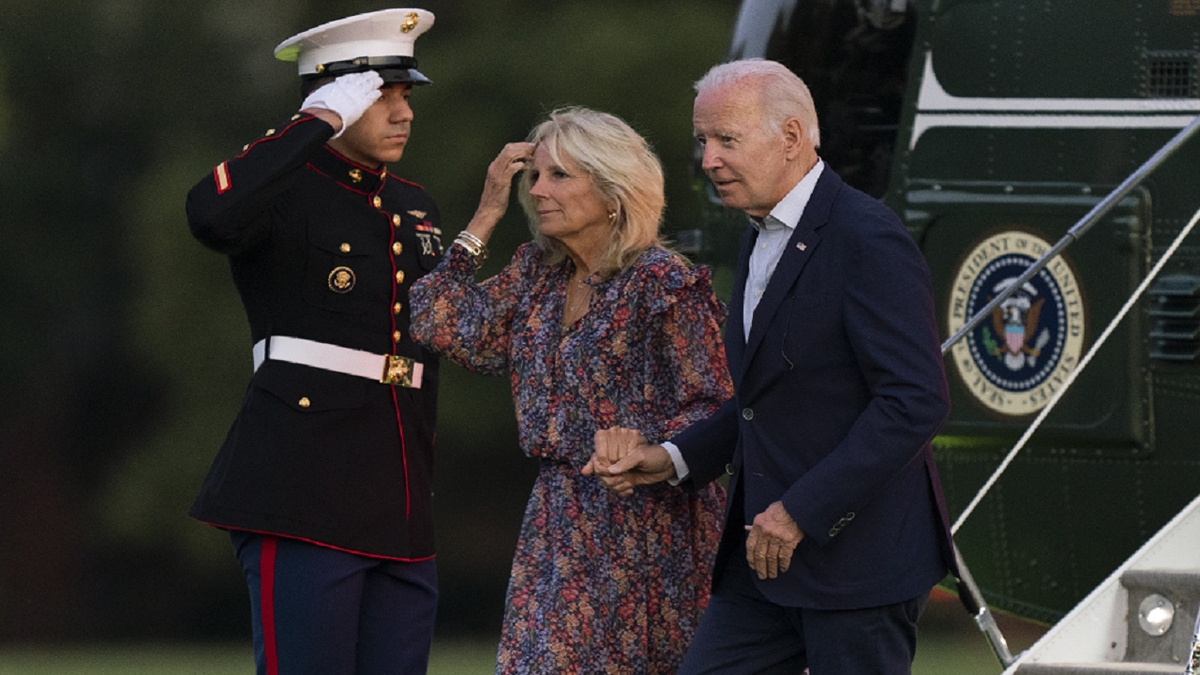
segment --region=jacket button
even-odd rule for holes
[[[404,270],[399,270],[396,274],[396,283],[403,283],[405,276]]]
[[[393,306],[393,314],[397,315],[401,313],[403,307],[402,303],[395,303]]]
[[[375,208],[380,208],[382,203],[381,197],[377,196],[376,196],[372,199],[372,203]]]
[[[743,418],[748,421],[753,419],[754,415],[752,408],[744,408],[742,412]]]
[[[394,342],[399,343],[402,338],[402,333],[399,331],[395,331],[392,337]]]
[[[339,248],[342,253],[349,253],[351,250],[351,245],[348,243],[342,243]]]
[[[725,470],[726,474],[731,476],[735,474],[736,470],[733,464],[730,463],[726,465]]]
[[[298,405],[303,408],[307,408],[310,407],[311,403],[310,399],[306,397],[303,397],[298,400]]]
[[[399,214],[395,214],[392,219],[393,225],[397,227],[401,226],[401,217]]]
[[[398,255],[402,253],[403,249],[403,244],[400,242],[393,242],[392,249],[393,253]]]

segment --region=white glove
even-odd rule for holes
[[[314,91],[302,102],[301,109],[318,108],[329,110],[339,115],[343,123],[342,128],[332,138],[337,138],[350,126],[356,122],[361,116],[381,95],[380,87],[384,84],[381,76],[374,70],[343,75]]]

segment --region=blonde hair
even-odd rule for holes
[[[803,80],[785,66],[777,62],[760,59],[747,59],[713,66],[693,87],[700,94],[745,82],[759,94],[762,117],[760,121],[763,131],[772,136],[780,133],[786,120],[790,118],[798,119],[805,132],[808,141],[816,150],[820,144],[819,122],[811,94]]]
[[[650,246],[665,246],[658,233],[665,204],[663,170],[659,160],[647,142],[624,121],[613,115],[580,107],[570,107],[552,111],[546,120],[533,129],[527,140],[537,145],[544,145],[555,162],[561,165],[567,158],[588,174],[601,197],[615,214],[608,244],[600,265],[602,274],[607,277],[627,268]],[[562,244],[541,234],[534,201],[530,194],[533,182],[530,171],[525,171],[520,180],[519,199],[527,215],[535,242],[544,252],[544,263],[555,264],[566,257],[566,249]]]

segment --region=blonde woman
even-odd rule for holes
[[[636,489],[631,499],[616,497],[586,470],[596,431],[616,427],[638,430],[652,443],[715,411],[732,392],[718,326],[724,310],[712,293],[708,269],[692,268],[661,244],[658,231],[664,204],[661,164],[643,139],[619,118],[577,107],[554,112],[530,134],[529,142],[508,144],[491,165],[479,210],[438,268],[415,284],[410,294],[414,334],[421,343],[476,372],[510,377],[523,451],[540,462],[540,472],[529,501],[512,568],[496,673],[674,673],[708,602],[710,570],[721,526],[723,490],[712,484],[693,494],[666,484]],[[498,275],[476,285],[477,262],[486,255],[486,243],[508,205],[511,178],[524,168],[519,190],[534,236]]]

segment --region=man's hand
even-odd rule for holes
[[[320,87],[308,96],[301,105],[301,110],[315,115],[332,124],[336,131],[334,138],[340,136],[343,131],[359,119],[362,115],[382,94],[380,88],[384,83],[377,71],[371,71],[343,75],[331,82]],[[336,114],[340,119],[341,126],[330,121],[329,117],[322,111],[330,111]]]
[[[665,449],[658,445],[651,446],[641,434],[635,430],[616,427],[597,431],[595,438],[596,448],[588,464],[583,467],[582,474],[597,476],[609,490],[621,496],[628,496],[636,485],[656,483],[671,477],[675,470],[674,464]]]
[[[747,561],[761,579],[776,578],[779,573],[786,572],[789,567],[794,550],[803,538],[804,534],[784,508],[780,500],[772,504],[755,518],[752,526],[745,526],[749,533],[746,541]]]

